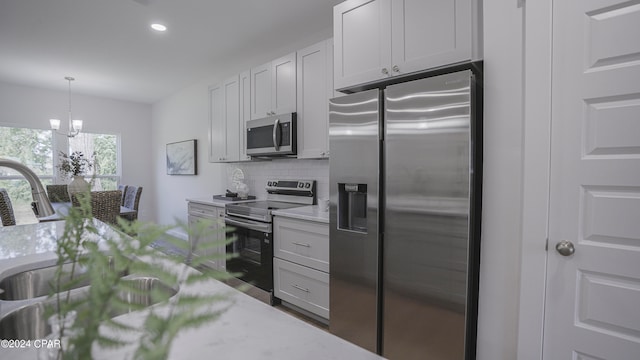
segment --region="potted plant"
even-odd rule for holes
[[[193,253],[228,241],[220,240],[217,244],[197,243],[191,245],[181,240],[163,236],[169,227],[119,220],[121,231],[102,231],[92,219],[90,200],[87,194],[78,194],[80,206],[71,208],[65,219],[64,232],[58,239],[57,254],[57,269],[49,297],[51,301],[45,308],[45,316],[49,318],[52,333],[45,338],[59,345],[39,350],[38,359],[74,360],[92,359],[103,351],[123,351],[128,359],[163,360],[168,358],[173,342],[182,330],[193,329],[214,321],[234,303],[231,292],[222,292],[201,294],[193,289],[210,286],[212,279],[225,280],[235,276],[201,267],[208,259],[218,261],[229,256],[220,254],[194,257]],[[193,224],[177,224],[197,239],[206,238],[211,230],[211,219]],[[179,254],[166,254],[153,249],[151,244],[161,237],[180,250]],[[137,277],[156,280],[166,285],[146,290],[134,282]],[[84,280],[92,286],[78,292],[72,290]],[[133,317],[116,318],[131,311],[140,311]],[[124,234],[132,232],[138,234],[135,239]],[[201,271],[186,267],[185,263],[197,268]]]
[[[95,161],[95,153],[88,158],[84,156],[84,152],[76,151],[69,155],[61,151],[60,153],[59,163],[57,167],[64,177],[73,179],[68,185],[68,190],[70,198],[76,193],[85,192],[90,190],[90,184],[83,177],[93,168]]]

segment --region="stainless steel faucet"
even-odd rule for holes
[[[53,215],[55,213],[48,198],[45,190],[41,182],[35,173],[30,169],[24,165],[18,162],[0,157],[0,167],[7,167],[15,170],[22,174],[30,184],[31,188],[33,201],[31,205],[35,215],[39,218]]]

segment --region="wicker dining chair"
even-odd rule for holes
[[[121,206],[124,206],[125,198],[126,193],[127,185],[119,184],[117,188],[117,190],[123,191],[122,192]]]
[[[138,216],[138,211],[140,199],[143,187],[139,187],[128,185],[126,191],[124,198],[124,202],[123,206],[135,211],[136,213],[123,216],[125,219],[133,221],[133,220],[137,220]]]
[[[47,185],[46,188],[49,199],[52,202],[71,202],[67,189],[67,185]]]
[[[91,192],[91,202],[92,216],[97,219],[109,224],[116,225],[120,210],[122,194],[121,190],[111,190],[109,191],[95,191]],[[72,198],[72,202],[74,206],[79,206],[79,202],[77,196],[74,194]]]
[[[11,226],[16,225],[15,217],[10,199],[7,192],[5,188],[0,188],[0,216],[3,226]]]

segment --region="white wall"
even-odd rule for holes
[[[155,206],[151,165],[149,161],[151,157],[151,105],[76,94],[72,94],[72,107],[74,118],[84,119],[83,131],[97,133],[116,134],[121,136],[121,158],[122,183],[143,186],[139,218],[146,221],[155,220]],[[0,83],[0,124],[7,126],[16,126],[32,128],[49,129],[49,118],[56,117],[62,120],[62,130],[66,130],[64,119],[68,119],[68,92],[44,89],[4,83]],[[55,141],[65,141],[65,136],[57,136]]]
[[[522,210],[523,83],[523,9],[517,8],[517,1],[508,2],[484,1],[484,167],[480,279],[477,360],[516,360],[517,342]]]
[[[209,118],[208,87],[236,74],[267,62],[327,38],[331,37],[331,28],[294,43],[288,44],[256,58],[248,59],[237,59],[235,63],[221,64],[218,72],[153,105],[153,136],[152,145],[155,182],[158,211],[157,221],[161,224],[172,225],[176,220],[187,221],[187,205],[185,199],[197,197],[210,197],[216,194],[223,194],[228,187],[227,180],[227,168],[237,166],[233,164],[208,163],[208,140]],[[168,143],[197,138],[198,165],[198,176],[179,176],[166,174],[165,148]],[[314,166],[321,167],[323,162],[296,161],[292,161],[290,169],[307,169]],[[260,173],[261,165],[242,164],[254,177]],[[252,194],[260,190],[255,187],[265,187],[256,181],[251,188]],[[305,170],[300,170],[297,174],[306,178]],[[319,171],[312,171],[308,176],[315,176]]]
[[[221,191],[224,187],[226,175],[225,164],[208,164],[208,112],[207,81],[203,81],[184,90],[168,99],[155,104],[153,108],[153,134],[152,153],[153,173],[156,183],[156,191],[154,195],[157,200],[158,210],[157,222],[161,224],[169,225],[174,224],[176,220],[186,221],[187,205],[186,198],[210,196]],[[197,176],[166,175],[166,144],[189,139],[197,139]]]

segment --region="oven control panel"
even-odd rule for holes
[[[280,193],[285,192],[289,193],[293,192],[308,193],[315,193],[316,180],[268,180],[266,185],[266,189],[268,193]]]

